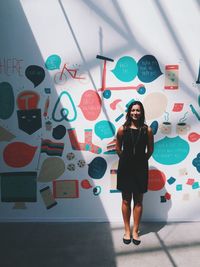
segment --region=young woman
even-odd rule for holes
[[[119,162],[117,174],[117,187],[122,193],[122,211],[125,233],[123,237],[123,243],[128,244],[132,242],[138,246],[141,242],[138,235],[140,220],[141,220],[143,204],[143,193],[147,192],[148,180],[148,160],[151,156],[153,152],[153,134],[151,128],[145,124],[145,114],[143,104],[139,101],[134,101],[129,107],[126,116],[126,122],[118,130],[117,135],[116,150],[119,157]],[[132,198],[134,203],[133,210],[133,221],[134,223],[132,231],[130,227],[131,207]]]

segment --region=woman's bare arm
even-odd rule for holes
[[[154,147],[154,138],[153,133],[151,127],[148,127],[147,135],[148,135],[147,151],[147,159],[149,159],[153,153]]]
[[[122,152],[122,145],[123,131],[123,126],[122,126],[118,129],[117,133],[116,142],[116,151],[119,157],[120,157],[120,156]]]

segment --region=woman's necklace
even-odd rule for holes
[[[132,130],[131,133],[133,144],[133,155],[137,154],[136,153],[136,147],[139,141],[141,133],[141,127],[139,127],[139,131],[135,142],[134,143],[134,138]]]

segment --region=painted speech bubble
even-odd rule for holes
[[[166,136],[166,137],[160,140],[154,144],[154,152],[152,156],[153,156],[154,160],[162,164],[167,165],[171,165],[176,164],[184,160],[187,156],[189,152],[189,146],[188,142],[187,142],[178,136],[173,138],[170,138]]]
[[[107,163],[105,159],[101,157],[97,157],[93,159],[88,165],[89,166],[88,170],[88,174],[94,179],[99,179],[103,177],[106,171],[107,167]]]
[[[95,130],[95,134],[102,140],[106,138],[109,138],[114,136],[115,134],[116,129],[113,123],[109,121],[105,120],[103,120],[97,123],[96,124],[94,130]]]
[[[25,75],[34,85],[34,87],[38,86],[44,79],[45,77],[45,73],[44,69],[40,66],[36,65],[31,65],[27,67],[25,71]]]
[[[10,118],[13,113],[14,109],[14,96],[13,89],[10,83],[6,82],[1,82],[0,85],[0,119],[6,119]]]
[[[132,57],[128,56],[123,56],[125,57],[121,57],[117,62],[115,67],[112,71],[115,76],[121,81],[125,82],[129,82],[133,80],[137,75],[138,71],[138,67],[136,62]]]
[[[145,110],[145,114],[146,120],[156,119],[157,118],[163,115],[163,114],[166,110],[168,101],[166,95],[165,95],[162,93],[156,92],[154,92],[149,94],[144,98],[143,103]]]
[[[159,76],[163,74],[160,69],[160,67],[157,60],[154,56],[150,55],[145,55],[139,60],[137,64],[138,66],[138,77],[140,80],[140,81],[148,83],[153,81],[159,77]]]
[[[195,166],[198,172],[200,173],[200,153],[198,153],[196,157],[197,158],[194,158],[192,162],[193,166]]]
[[[87,91],[83,93],[79,106],[83,114],[86,119],[92,121],[97,119],[101,111],[101,107],[102,103],[100,98],[98,94],[93,90],[87,90]]]
[[[34,157],[37,147],[21,142],[14,142],[12,143],[7,145],[4,150],[3,155],[4,160],[8,166],[10,166],[16,168],[23,167],[27,165],[31,162]]]
[[[59,56],[55,54],[50,56],[47,58],[47,59],[45,63],[45,67],[49,70],[53,70],[58,69],[60,68],[61,60],[60,56]]]

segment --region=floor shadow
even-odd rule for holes
[[[143,222],[141,223],[140,232],[140,236],[145,235],[151,233],[158,233],[162,228],[166,226],[167,222]]]
[[[53,267],[57,266],[78,267],[86,266],[97,267],[103,267],[107,266],[111,267],[115,267],[115,254],[111,245],[112,241],[110,234],[110,227],[108,223],[14,223],[0,223],[0,231],[1,239],[5,242],[0,242],[1,256],[1,263],[3,267],[19,266],[22,267],[46,267],[44,266]]]

